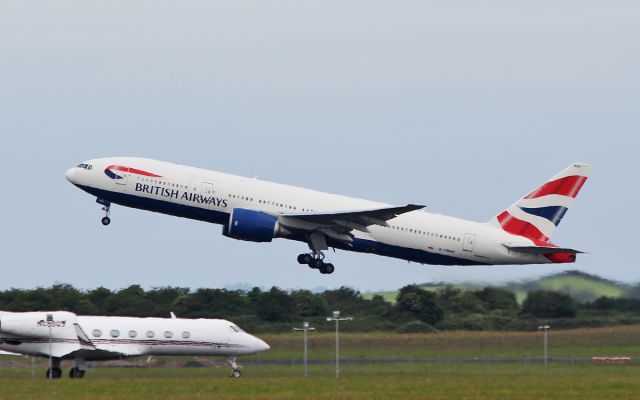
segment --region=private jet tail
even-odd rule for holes
[[[515,235],[524,236],[540,246],[548,246],[550,238],[566,213],[571,203],[575,199],[591,172],[591,166],[583,163],[574,163],[542,185],[490,220],[489,224]]]

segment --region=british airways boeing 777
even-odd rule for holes
[[[253,179],[150,159],[119,157],[88,160],[68,170],[65,175],[70,182],[97,198],[106,214],[102,219],[102,224],[109,225],[111,203],[222,225],[222,234],[231,238],[255,242],[270,242],[275,238],[285,238],[306,243],[312,251],[298,255],[298,262],[327,274],[334,272],[334,265],[325,261],[324,251],[331,248],[381,255],[425,264],[454,265],[572,263],[580,251],[551,244],[550,238],[590,174],[591,166],[580,163],[573,164],[488,221],[479,223],[421,211],[424,206],[413,204],[395,206]]]

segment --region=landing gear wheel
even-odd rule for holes
[[[299,264],[305,264],[309,265],[312,260],[312,258],[310,254],[300,254],[299,256],[298,254],[297,260]]]
[[[230,377],[235,378],[240,378],[241,376],[241,374],[239,370],[235,369],[233,370],[232,371]]]
[[[73,379],[78,378],[83,378],[85,373],[85,371],[81,370],[77,367],[73,367],[75,368],[70,369],[69,373],[69,377]]]
[[[324,274],[332,274],[335,270],[333,264],[329,263],[322,265],[320,272]]]
[[[323,261],[321,259],[317,258],[314,259],[313,258],[309,264],[310,267],[314,269],[320,269],[325,265]]]
[[[55,368],[51,368],[47,369],[46,374],[46,378],[49,379],[60,379],[62,375],[62,371],[60,368],[54,367]]]
[[[111,221],[110,220],[109,215],[110,217],[110,207],[111,203],[102,199],[98,198],[96,200],[98,203],[103,205],[102,210],[103,211],[105,212],[105,216],[101,219],[102,224],[106,226],[107,225],[109,225]]]

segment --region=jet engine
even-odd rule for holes
[[[240,240],[258,242],[271,242],[273,238],[278,237],[281,230],[277,217],[268,214],[263,212],[249,209],[235,208],[231,212],[228,224],[223,227],[223,235]]]

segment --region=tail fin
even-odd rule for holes
[[[549,242],[550,238],[564,216],[571,203],[575,199],[591,172],[591,166],[583,163],[574,163],[553,177],[547,182],[530,193],[490,220],[489,224],[515,235],[522,236],[535,241],[544,242]]]

